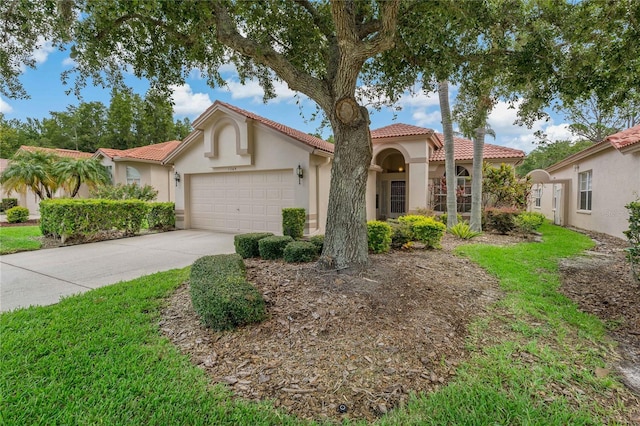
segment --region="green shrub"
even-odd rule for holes
[[[391,240],[392,228],[388,223],[380,221],[367,221],[368,241],[369,250],[370,250],[374,253],[383,253],[389,251],[391,244]]]
[[[89,199],[52,199],[40,202],[40,227],[43,235],[59,237],[63,240],[70,237],[88,237],[103,231],[110,231],[115,230],[122,231],[127,235],[133,235],[140,232],[143,220],[147,217],[148,208],[147,203],[139,200],[111,200]]]
[[[249,233],[245,234],[234,235],[234,244],[236,253],[240,255],[243,258],[250,258],[259,256],[259,247],[258,243],[261,239],[274,235],[271,233]]]
[[[7,221],[10,223],[21,223],[26,222],[29,218],[29,211],[26,207],[16,206],[6,210]]]
[[[412,224],[412,230],[415,236],[416,240],[424,244],[428,248],[439,248],[447,226],[431,217],[423,217],[423,219]]]
[[[310,262],[316,259],[318,253],[317,246],[311,242],[305,241],[294,241],[287,244],[285,248],[283,253],[283,257],[286,262]]]
[[[417,222],[424,220],[428,216],[418,215],[406,215],[398,217],[397,221],[401,224],[405,224],[412,225]]]
[[[290,243],[294,241],[293,238],[287,235],[288,236],[271,236],[258,240],[259,250],[259,254],[261,258],[266,259],[273,260],[282,258],[285,247]]]
[[[294,239],[298,239],[302,237],[304,233],[304,228],[306,220],[306,212],[304,208],[282,208],[282,219],[283,235],[288,236]]]
[[[454,226],[448,229],[451,234],[461,239],[465,239],[466,240],[471,239],[481,234],[481,232],[477,231],[473,231],[469,225],[466,221],[461,221]]]
[[[392,228],[391,243],[391,247],[396,248],[401,248],[406,244],[410,242],[415,240],[415,236],[409,223],[401,223],[395,219],[388,219],[387,222]]]
[[[124,184],[110,185],[105,185],[99,186],[90,191],[90,195],[92,198],[116,200],[127,200],[134,199],[151,202],[157,198],[158,192],[155,188],[147,184],[141,186],[133,183],[125,185]]]
[[[195,261],[191,267],[190,278],[190,289],[193,307],[204,325],[218,331],[226,330],[255,322],[261,321],[266,317],[264,300],[262,296],[246,279],[244,266],[241,256],[234,254],[230,255],[205,256]]]
[[[629,229],[624,232],[631,245],[631,247],[627,249],[627,257],[630,263],[635,278],[640,281],[640,200],[632,202],[625,206],[629,211]]]
[[[545,222],[546,218],[543,213],[535,212],[523,212],[516,216],[514,220],[518,230],[524,233],[530,234],[534,232]]]
[[[1,201],[0,206],[0,210],[1,212],[5,212],[10,209],[14,207],[18,206],[18,200],[15,198],[3,198]]]
[[[309,238],[309,242],[313,244],[316,248],[317,253],[320,254],[322,251],[324,244],[324,235],[315,235]]]
[[[484,214],[486,227],[502,234],[506,234],[514,230],[517,226],[515,218],[520,214],[520,211],[511,207],[502,207],[498,208],[486,208]]]
[[[151,229],[169,230],[174,228],[176,220],[175,217],[175,203],[171,202],[156,202],[154,203],[148,203],[149,210],[147,215],[147,219],[150,230]]]

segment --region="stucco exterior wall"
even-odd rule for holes
[[[574,162],[550,173],[551,181],[565,179],[571,181],[565,185],[563,205],[566,209],[565,216],[567,222],[560,224],[608,234],[620,238],[625,238],[623,233],[628,227],[628,212],[624,206],[630,202],[637,199],[640,194],[640,153],[634,153],[625,155],[611,147],[591,156]],[[592,211],[579,210],[579,187],[578,174],[592,170]],[[533,211],[540,211],[550,219],[554,219],[553,204],[553,184],[545,184],[543,188],[542,203],[541,208],[529,207]]]
[[[326,206],[328,202],[328,193],[330,166],[324,158],[312,154],[313,149],[294,139],[238,115],[218,111],[203,124],[203,132],[196,138],[173,159],[174,169],[184,177],[175,190],[175,197],[177,216],[177,227],[188,227],[189,205],[190,177],[199,174],[249,172],[276,170],[291,170],[291,180],[294,192],[294,206],[307,210],[307,233],[324,232],[326,220]],[[298,166],[302,168],[304,177],[300,180],[295,173]]]

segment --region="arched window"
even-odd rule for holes
[[[140,174],[136,168],[127,165],[126,170],[126,174],[127,184],[134,184],[141,185],[141,178]]]

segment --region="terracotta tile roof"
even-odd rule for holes
[[[484,159],[518,158],[524,158],[525,154],[523,151],[511,148],[495,145],[484,143]],[[473,160],[473,143],[471,140],[464,138],[454,137],[454,157],[456,161],[469,160]],[[430,161],[445,161],[445,155],[444,146],[434,151],[430,158]],[[444,135],[440,133],[435,133],[434,137],[438,139],[443,146],[444,140]]]
[[[640,143],[640,125],[638,125],[622,131],[606,137],[604,141],[607,141],[617,149],[619,150],[635,144]]]
[[[108,148],[101,148],[97,151],[111,158],[118,157],[124,159],[154,161],[161,162],[182,142],[175,140],[156,144],[138,147],[125,150],[112,149]]]
[[[407,136],[426,135],[431,135],[434,131],[431,129],[400,123],[396,123],[371,131],[371,138],[376,139]]]
[[[334,151],[334,145],[324,140],[276,122],[245,110],[239,108],[230,104],[217,100],[201,117],[204,115],[217,105],[221,105],[237,113],[259,122],[277,131],[315,148],[319,149],[326,152],[333,153]],[[199,117],[193,122],[195,123],[201,118]]]
[[[89,158],[94,155],[91,153],[83,152],[75,150],[64,149],[56,148],[48,148],[31,146],[27,146],[23,145],[19,149],[29,152],[36,152],[38,151],[57,155],[61,157],[78,158]]]

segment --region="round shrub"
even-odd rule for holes
[[[318,255],[322,252],[324,244],[324,235],[315,235],[311,237],[310,236],[309,241],[310,243],[314,244],[317,250]]]
[[[246,280],[244,264],[239,254],[228,255],[206,256],[195,261],[191,267],[190,280],[190,289],[193,307],[204,325],[218,331],[230,329],[251,323],[262,321],[265,317],[265,304],[262,295]]]
[[[317,256],[318,251],[316,245],[310,242],[304,241],[296,241],[288,243],[283,252],[283,257],[286,262],[310,262],[314,260]]]
[[[273,260],[282,258],[285,247],[290,243],[294,241],[292,237],[288,236],[269,236],[258,241],[259,249],[259,253],[261,258],[266,259]]]
[[[391,247],[396,248],[401,248],[406,244],[410,242],[415,240],[415,236],[413,232],[409,223],[401,223],[397,220],[393,219],[388,219],[387,222],[392,228],[391,243]]]
[[[258,242],[262,239],[274,235],[271,233],[249,233],[245,234],[234,235],[234,244],[236,253],[240,255],[243,258],[248,258],[257,257],[260,255]]]
[[[380,221],[367,221],[368,243],[369,249],[374,253],[381,253],[388,252],[391,245],[392,228],[388,223]]]
[[[10,223],[21,223],[26,222],[29,218],[29,211],[26,207],[16,206],[6,210],[7,221]]]
[[[439,248],[447,226],[431,217],[423,217],[423,219],[412,224],[412,230],[415,235],[416,240],[424,244],[428,248]]]
[[[543,213],[535,212],[524,212],[515,217],[515,223],[520,232],[527,233],[532,233],[538,229],[545,222],[546,218]]]
[[[491,229],[501,234],[507,234],[517,228],[516,218],[520,213],[520,211],[514,208],[508,207],[502,207],[500,208],[487,208],[484,213],[486,226]]]

